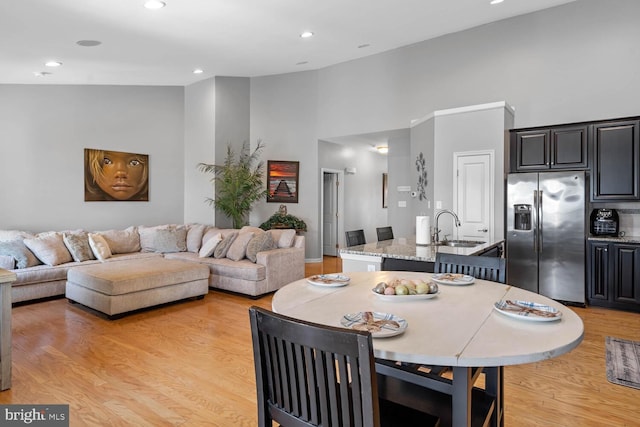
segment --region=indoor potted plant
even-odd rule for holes
[[[200,171],[213,175],[211,181],[215,184],[216,194],[215,199],[207,198],[206,202],[232,219],[233,227],[238,229],[247,224],[247,217],[254,203],[267,195],[267,190],[264,185],[263,178],[264,162],[259,160],[260,153],[265,146],[259,139],[256,147],[251,153],[248,142],[244,142],[241,152],[237,159],[231,146],[227,147],[226,159],[222,165],[199,163],[198,167]]]
[[[264,230],[275,229],[295,229],[297,233],[307,231],[307,225],[303,220],[293,215],[287,213],[287,209],[285,205],[281,205],[278,211],[272,215],[269,219],[261,224],[260,228]]]

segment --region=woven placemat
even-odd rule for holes
[[[613,337],[606,337],[606,372],[608,381],[612,383],[630,387],[640,389],[640,342],[621,339]]]

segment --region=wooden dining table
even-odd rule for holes
[[[396,300],[376,294],[372,289],[380,282],[390,283],[395,280],[432,281],[432,273],[391,271],[339,273],[349,279],[348,283],[310,283],[308,278],[291,283],[276,292],[272,301],[272,310],[297,319],[333,326],[346,327],[342,317],[364,312],[392,314],[406,321],[407,326],[403,333],[393,336],[373,339],[374,355],[381,360],[391,360],[413,365],[435,365],[451,367],[454,376],[448,383],[427,377],[423,379],[387,364],[376,363],[378,374],[419,387],[407,390],[430,390],[425,396],[450,395],[450,425],[457,427],[475,425],[479,406],[486,405],[489,425],[504,425],[503,408],[504,389],[503,384],[504,366],[536,362],[557,357],[576,348],[583,339],[584,329],[582,320],[568,307],[541,295],[508,285],[476,279],[470,284],[438,284],[438,294],[420,298],[401,297]],[[538,303],[561,312],[555,319],[544,319],[539,316],[510,315],[496,309],[495,303],[506,300]],[[481,391],[474,385],[480,373],[485,373],[485,386]],[[388,394],[398,394],[396,389]]]

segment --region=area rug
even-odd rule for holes
[[[606,372],[608,381],[613,383],[630,387],[640,389],[640,342],[620,339],[612,337],[606,337]]]

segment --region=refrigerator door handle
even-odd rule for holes
[[[543,239],[544,241],[543,224],[544,219],[543,216],[543,192],[541,189],[538,193],[538,210],[539,214],[538,223],[538,250],[541,254],[543,251]]]
[[[534,189],[533,194],[533,201],[534,207],[532,215],[533,237],[533,251],[538,253],[538,215],[539,211],[538,206],[538,191]]]

